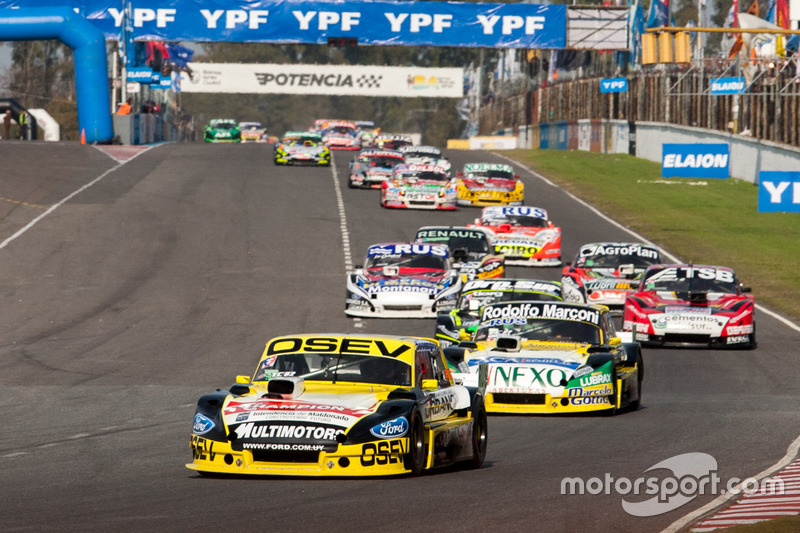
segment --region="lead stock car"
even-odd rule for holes
[[[637,291],[626,298],[623,319],[623,329],[632,333],[634,339],[645,345],[683,344],[752,349],[756,347],[755,303],[749,287],[742,286],[731,268],[719,266],[689,265],[654,265],[647,269],[642,277]]]
[[[640,404],[644,370],[640,346],[636,342],[624,343],[616,334],[607,307],[559,302],[517,301],[487,305],[480,311],[480,323],[472,340],[444,349],[456,382],[467,385],[478,382],[481,368],[487,373],[486,392],[486,410],[491,413],[558,414],[604,411],[612,414],[624,406],[635,410]]]
[[[200,473],[311,476],[380,476],[404,474],[417,475],[427,469],[459,463],[478,468],[483,464],[488,444],[487,421],[482,388],[455,385],[441,355],[440,346],[432,339],[378,335],[304,334],[270,339],[252,377],[239,375],[234,386],[202,396],[197,403],[190,442],[194,460],[185,466]]]
[[[416,318],[435,317],[437,312],[449,310],[454,307],[462,286],[461,276],[453,267],[447,246],[410,243],[385,243],[372,245],[368,250],[364,267],[357,266],[354,272],[348,274],[345,305],[345,313],[349,316],[385,318]]]

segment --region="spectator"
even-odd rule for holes
[[[25,140],[29,140],[28,134],[30,117],[27,111],[23,110],[19,115],[18,119],[18,123],[20,127],[20,139]]]
[[[125,102],[121,103],[117,112],[118,115],[126,115],[130,114],[131,110],[131,100],[129,97]]]

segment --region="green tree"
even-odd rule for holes
[[[26,108],[45,108],[61,126],[62,138],[77,140],[77,109],[74,76],[74,67],[72,49],[56,40],[41,40],[39,41],[19,41],[12,44],[12,64],[9,74],[9,89],[13,98]]]

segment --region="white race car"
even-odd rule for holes
[[[368,250],[365,265],[348,274],[345,307],[345,313],[350,316],[359,317],[394,318],[416,318],[435,317],[438,312],[447,312],[455,307],[462,285],[461,275],[453,267],[448,246],[410,243],[385,243],[372,245]]]
[[[403,153],[406,164],[427,165],[436,165],[445,168],[449,174],[451,167],[451,163],[443,155],[441,149],[435,146],[423,145],[408,145],[399,147],[399,151]]]

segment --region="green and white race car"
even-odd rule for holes
[[[231,119],[212,119],[204,129],[204,142],[224,143],[241,142],[241,132],[238,121]]]

